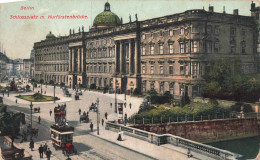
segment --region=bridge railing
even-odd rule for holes
[[[184,148],[188,148],[194,151],[214,157],[218,159],[231,160],[237,159],[241,157],[241,155],[233,153],[228,151],[213,147],[209,145],[204,144],[194,141],[190,140],[177,136],[176,136],[169,134],[165,134],[161,135],[153,133],[138,129],[121,125],[122,124],[117,124],[110,122],[106,122],[106,129],[109,130],[117,132],[124,131],[124,134],[143,140],[158,145],[167,144],[171,144],[177,146],[183,147]]]

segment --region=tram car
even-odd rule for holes
[[[73,154],[77,154],[77,151],[73,144],[73,141],[74,127],[70,126],[65,126],[61,127],[56,125],[52,125],[51,128],[51,140],[53,145],[56,150],[58,149],[62,149],[64,155]]]

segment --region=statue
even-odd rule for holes
[[[82,24],[82,32],[84,32],[84,26]]]
[[[123,24],[123,20],[121,16],[121,24]]]
[[[70,36],[71,34],[71,28],[70,30]]]
[[[80,26],[79,28],[79,34],[80,32]]]
[[[129,13],[129,20],[131,23],[131,15]]]
[[[136,12],[135,17],[136,17],[136,21],[138,21],[138,17]]]
[[[73,34],[75,34],[74,28],[73,30]]]

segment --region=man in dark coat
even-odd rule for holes
[[[51,160],[50,159],[52,153],[49,148],[48,148],[46,152],[46,154],[47,160]]]
[[[50,114],[51,117],[52,112],[51,108],[49,112]]]
[[[92,121],[90,125],[91,131],[92,133],[93,131],[93,125]]]
[[[38,120],[39,125],[41,121],[41,117],[39,115]]]
[[[104,119],[102,117],[102,127],[104,123]]]
[[[45,145],[43,147],[43,151],[46,155],[46,153],[48,147],[46,142]]]
[[[38,151],[39,149],[40,158],[43,158],[43,146],[41,144],[39,148]]]
[[[34,146],[34,142],[33,139],[31,139],[30,144],[31,151],[33,151]]]
[[[107,119],[107,115],[108,115],[106,111],[105,115],[105,119]]]

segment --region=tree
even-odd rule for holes
[[[54,81],[52,80],[50,80],[49,83],[50,85],[54,85]]]
[[[133,92],[133,95],[141,95],[141,90],[139,88],[135,88]]]
[[[41,95],[42,93],[42,85],[44,82],[44,80],[42,79],[40,79],[41,87]]]
[[[26,85],[26,91],[28,92],[30,90],[30,86],[28,85]]]

